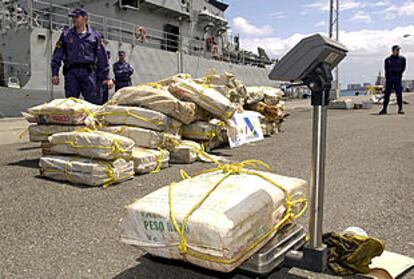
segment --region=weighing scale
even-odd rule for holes
[[[332,76],[332,70],[345,58],[347,51],[345,46],[336,41],[321,35],[317,34],[303,39],[276,64],[269,75],[270,80],[288,81],[300,86],[305,85],[311,90],[311,104],[313,108],[313,138],[312,151],[311,192],[309,231],[309,241],[306,240],[306,234],[302,225],[294,224],[287,225],[260,250],[246,261],[239,269],[257,276],[266,276],[274,270],[283,266],[296,267],[322,273],[327,267],[327,248],[322,242],[325,164],[327,107],[331,88]]]

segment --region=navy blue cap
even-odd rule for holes
[[[69,12],[69,17],[80,16],[88,16],[88,13],[82,8],[75,8],[70,14]]]
[[[118,55],[125,55],[126,54],[125,51],[121,50],[118,52]]]

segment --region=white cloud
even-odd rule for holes
[[[406,1],[400,5],[394,5],[390,6],[379,13],[385,15],[385,19],[390,20],[392,20],[399,17],[406,16],[413,16],[414,14],[414,2],[413,0],[410,0]]]
[[[399,27],[388,30],[362,30],[350,32],[340,31],[340,41],[347,46],[349,51],[348,56],[342,64],[340,68],[341,76],[341,82],[345,84],[353,82],[364,82],[362,81],[374,82],[379,71],[383,69],[383,61],[386,56],[390,55],[392,45],[397,44],[402,45],[402,54],[408,58],[414,60],[414,37],[402,38],[406,34],[414,34],[414,25],[407,25],[409,26]],[[280,58],[291,48],[303,38],[310,34],[298,34],[298,33],[284,39],[276,37],[242,39],[241,42],[242,47],[252,51],[256,50],[257,46],[263,47],[269,55],[276,58]],[[405,78],[414,78],[414,63],[407,63],[408,67],[406,73]]]
[[[267,25],[260,27],[254,25],[247,21],[245,18],[241,17],[237,17],[233,19],[233,26],[234,30],[242,34],[249,36],[259,36],[257,37],[267,36],[271,35],[273,32],[273,30],[271,26]]]
[[[391,6],[391,2],[389,1],[377,1],[373,3],[368,4],[371,6],[374,7],[382,7]]]
[[[358,11],[349,19],[350,21],[359,22],[368,23],[372,23],[373,20],[372,19],[370,15],[363,11]]]
[[[324,20],[323,20],[319,22],[314,25],[316,27],[323,27],[327,26],[327,22]]]
[[[340,3],[340,7],[341,11],[357,9],[365,8],[367,4],[362,2],[363,1],[349,0],[341,0]],[[315,9],[324,12],[329,11],[330,7],[329,4],[329,0],[316,0],[318,1],[308,4],[306,4],[302,5],[303,8],[308,9]]]
[[[286,15],[284,11],[276,11],[278,12],[274,12],[270,14],[270,16],[275,17],[278,19],[281,19],[286,18]]]

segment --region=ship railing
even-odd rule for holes
[[[118,41],[122,43],[128,43],[145,47],[160,49],[173,52],[179,52],[199,57],[232,63],[256,66],[264,65],[265,61],[260,58],[247,57],[242,51],[235,54],[233,42],[229,41],[227,48],[219,47],[219,53],[215,54],[208,50],[206,42],[203,38],[193,38],[160,30],[146,26],[142,26],[125,21],[121,20],[89,13],[89,24],[96,30],[101,33],[104,39]],[[71,20],[68,15],[72,8],[70,8],[47,1],[37,0],[24,0],[20,2],[26,1],[27,13],[29,20],[31,26],[55,30],[63,30],[71,25]],[[144,41],[140,38],[138,30],[141,26],[146,30],[146,37]]]

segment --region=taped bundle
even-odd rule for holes
[[[173,146],[172,142],[180,140],[179,136],[167,133],[159,132],[143,128],[128,126],[109,126],[107,127],[101,127],[99,130],[106,132],[117,134],[131,139],[135,142],[135,146],[138,147],[153,149],[162,148],[170,150],[169,149]]]
[[[235,111],[235,106],[231,103],[229,99],[224,96],[216,90],[206,85],[199,84],[191,80],[183,79],[171,84],[169,87],[170,92],[180,100],[192,101],[204,109],[208,111],[216,117],[225,120],[231,118],[231,117]]]
[[[41,176],[60,181],[67,181],[76,184],[80,184],[92,186],[101,186],[106,187],[112,184],[122,182],[133,177],[134,173],[134,169],[133,162],[122,159],[118,159],[114,161],[109,161],[85,158],[69,156],[54,156],[50,155],[40,158],[39,164]]]
[[[149,83],[141,85],[123,88],[117,91],[111,99],[112,103],[120,105],[129,105],[140,106],[163,113],[180,121],[185,124],[188,124],[196,120],[196,104],[189,102],[181,101],[171,94],[166,87],[162,87],[159,83]]]
[[[157,131],[170,131],[177,132],[181,126],[180,122],[167,116],[163,113],[139,107],[120,106],[112,105],[103,106],[97,114],[98,118],[106,125],[123,125],[140,127],[149,129]]]
[[[75,131],[84,127],[84,126],[59,125],[56,124],[44,125],[32,124],[34,125],[30,125],[28,129],[29,133],[29,137],[30,141],[35,142],[48,141],[48,137],[54,134],[62,132],[70,132]]]
[[[301,179],[286,177],[253,169],[260,165],[268,166],[259,161],[250,160],[235,164],[219,165],[213,169],[202,171],[192,177],[182,172],[184,180],[162,188],[148,195],[127,207],[127,218],[123,218],[121,240],[125,243],[137,246],[150,254],[171,259],[181,259],[202,267],[223,272],[231,272],[262,247],[271,239],[280,228],[302,215],[306,209],[305,188],[307,183]]]
[[[147,149],[135,147],[132,152],[132,159],[134,163],[134,170],[136,174],[153,173],[157,173],[162,169],[168,167],[168,163],[170,158],[170,153],[167,151],[162,149],[158,150]]]
[[[35,119],[37,123],[42,124],[54,124],[77,125],[85,125],[91,127],[95,127],[95,122],[94,113],[100,109],[100,106],[94,105],[86,101],[74,98],[69,98],[67,99],[55,99],[50,102],[30,108],[28,110],[28,115]]]
[[[56,154],[67,154],[78,155],[83,157],[104,159],[107,160],[112,160],[120,158],[128,158],[131,156],[132,150],[135,144],[131,139],[110,133],[83,128],[74,132],[57,133],[49,137],[50,146],[47,147],[49,151]]]

